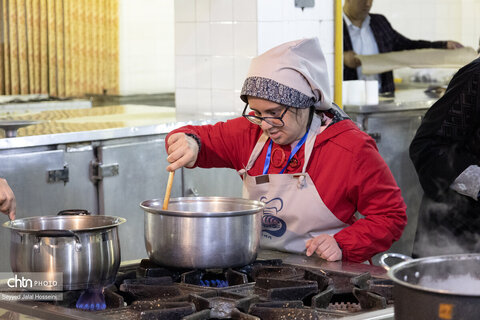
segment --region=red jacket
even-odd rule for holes
[[[329,126],[317,136],[307,170],[325,204],[338,219],[350,225],[333,236],[342,250],[344,260],[355,262],[363,262],[378,253],[389,249],[393,242],[399,239],[407,222],[406,207],[399,188],[385,162],[378,152],[374,140],[358,128],[351,120],[343,120]],[[176,132],[192,133],[200,139],[201,147],[195,166],[205,168],[226,167],[238,170],[245,168],[254,147],[262,132],[261,128],[241,117],[213,125],[197,126],[185,126],[172,131],[169,135]],[[273,143],[272,158],[269,173],[278,174],[285,165],[291,150],[290,145],[277,145]],[[285,173],[296,173],[302,171],[304,160],[303,145],[291,162]],[[254,176],[262,174],[267,149],[266,146],[248,174]],[[357,210],[365,217],[357,220],[354,215]]]

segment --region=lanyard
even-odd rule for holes
[[[308,129],[302,138],[292,150],[285,166],[280,172],[281,175],[284,171],[285,171],[289,164],[291,160],[298,150],[302,147],[306,140],[308,135]],[[269,168],[271,159],[271,153],[273,142],[273,140],[271,140],[268,147],[267,152],[263,173],[264,175],[268,173]]]

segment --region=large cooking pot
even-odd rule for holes
[[[172,267],[195,268],[222,268],[240,266],[250,263],[256,259],[260,241],[261,227],[261,222],[264,206],[262,202],[238,198],[218,197],[185,197],[171,199],[168,206],[168,210],[162,210],[163,199],[146,200],[139,205],[144,209],[145,233],[145,246],[150,259],[160,265]]]
[[[399,263],[390,268],[388,272],[389,277],[394,281],[394,303],[395,319],[414,319],[443,319],[447,320],[462,319],[478,319],[480,312],[480,254],[459,254],[413,259]]]
[[[119,217],[96,215],[77,215],[71,211],[63,211],[59,216],[44,216],[32,217],[5,222],[2,226],[11,229],[10,263],[13,272],[63,272],[63,290],[77,290],[89,288],[98,288],[107,286],[114,282],[120,263],[120,247],[117,226],[123,223],[127,220]]]

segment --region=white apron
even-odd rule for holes
[[[333,235],[348,225],[336,218],[326,206],[318,193],[312,180],[306,170],[316,137],[321,130],[321,121],[319,117],[314,115],[305,146],[305,162],[301,173],[291,174],[269,174],[258,176],[251,176],[246,173],[253,165],[261,152],[268,138],[265,133],[260,137],[252,153],[245,169],[238,172],[243,175],[243,197],[254,200],[260,200],[266,204],[262,220],[261,248],[300,253],[305,251],[305,244],[307,240],[322,234]]]

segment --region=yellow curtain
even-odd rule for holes
[[[0,95],[35,94],[41,93],[59,97],[76,97],[92,94],[118,94],[119,85],[118,56],[118,0],[0,0]]]

